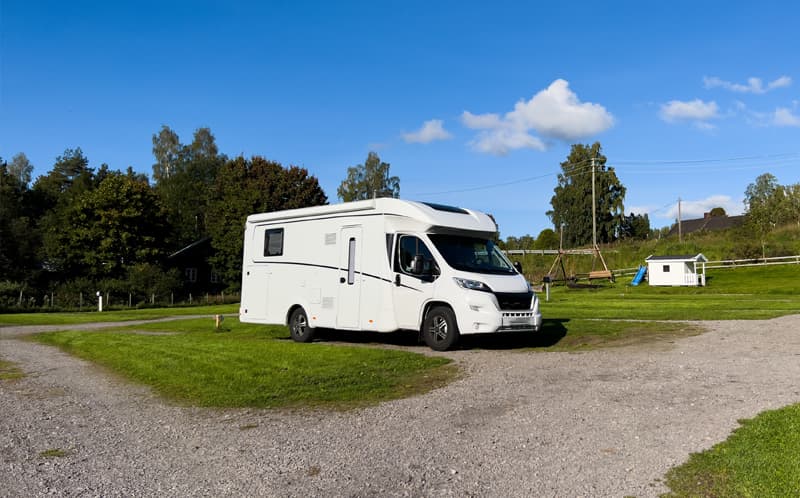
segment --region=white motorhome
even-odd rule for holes
[[[288,325],[293,339],[300,342],[312,341],[316,328],[325,328],[385,332],[407,329],[419,331],[427,344],[435,350],[445,350],[455,345],[460,335],[512,331],[538,332],[542,322],[538,299],[522,275],[492,241],[498,227],[487,214],[462,208],[388,198],[249,215],[245,230],[240,318],[241,322]]]

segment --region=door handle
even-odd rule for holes
[[[400,286],[401,284],[401,279],[399,274],[396,274],[395,280],[394,282],[396,286]]]
[[[344,277],[340,277],[339,282],[343,284],[344,282],[345,284],[346,280]]]

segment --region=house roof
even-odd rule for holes
[[[716,231],[730,228],[744,224],[745,215],[729,216],[725,216],[708,216],[703,218],[687,220],[682,220],[681,225],[681,233],[687,234],[703,230],[710,231]],[[673,224],[667,236],[678,235],[678,224]]]
[[[211,236],[207,236],[200,239],[188,245],[169,255],[167,259],[172,259],[190,251],[199,246],[211,240]]]
[[[647,257],[644,261],[674,261],[685,262],[689,261],[704,262],[708,261],[706,257],[701,253],[696,254],[698,255],[670,255],[656,256],[652,255]]]

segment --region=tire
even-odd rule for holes
[[[431,309],[424,320],[422,333],[425,343],[432,349],[436,351],[445,351],[454,347],[458,342],[460,335],[454,313],[449,307],[442,306],[438,306]]]
[[[307,315],[303,308],[298,307],[291,313],[289,321],[289,326],[291,338],[296,342],[307,343],[312,341],[314,337],[314,329],[309,326]]]

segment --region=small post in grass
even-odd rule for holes
[[[224,319],[224,316],[221,314],[216,314],[215,316],[214,314],[215,324],[215,330],[219,330]]]

